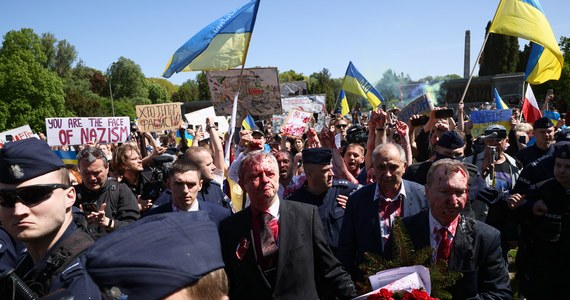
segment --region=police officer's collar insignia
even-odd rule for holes
[[[15,164],[10,166],[10,172],[13,178],[14,177],[16,179],[20,179],[24,177],[24,173],[22,169],[19,165]]]

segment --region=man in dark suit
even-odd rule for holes
[[[172,200],[169,202],[150,210],[147,215],[153,215],[163,213],[178,211],[206,211],[212,220],[217,225],[224,219],[231,214],[230,210],[225,209],[221,206],[211,202],[203,201],[197,201],[198,197],[198,192],[201,190],[203,181],[200,169],[198,165],[191,161],[186,159],[182,159],[175,162],[169,170],[168,186],[171,192]]]
[[[427,209],[427,203],[424,196],[424,189],[422,185],[402,179],[403,174],[406,167],[406,158],[404,150],[397,144],[388,143],[378,145],[373,152],[373,166],[377,182],[366,186],[353,193],[349,198],[340,234],[339,241],[338,257],[355,281],[361,280],[364,274],[357,267],[364,262],[364,252],[371,252],[384,255],[384,247],[390,235],[390,229],[396,217],[404,217],[413,215]]]
[[[402,220],[409,234],[415,249],[422,249],[430,246],[433,250],[432,261],[447,260],[449,271],[457,271],[462,273],[463,277],[456,282],[452,289],[453,299],[512,299],[512,295],[506,263],[502,256],[500,232],[492,227],[481,222],[460,214],[464,208],[468,198],[467,184],[469,175],[465,166],[458,161],[449,159],[443,159],[434,163],[429,170],[425,190],[430,210]]]
[[[348,274],[333,254],[326,241],[317,208],[307,204],[281,200],[278,196],[279,176],[277,161],[272,155],[261,151],[247,153],[242,162],[238,173],[240,186],[248,193],[251,203],[249,207],[231,216],[220,223],[220,236],[223,256],[230,285],[230,299],[319,299],[319,292],[324,289],[342,299],[349,299],[356,296],[355,287]]]

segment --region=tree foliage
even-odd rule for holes
[[[117,62],[112,63],[106,73],[108,80],[110,80],[112,89],[113,97],[117,99],[126,98],[144,97],[145,99],[148,95],[148,91],[146,86],[145,77],[140,66],[130,59],[124,57],[120,57]]]
[[[202,73],[197,74],[196,79],[198,86],[198,99],[196,100],[209,100],[211,99],[211,95],[209,89],[205,72],[200,72]]]
[[[479,76],[484,76],[515,72],[517,70],[519,58],[519,45],[517,37],[503,35],[491,33],[489,37],[480,60]],[[486,33],[490,29],[491,22],[488,22],[486,29]]]
[[[301,81],[307,80],[306,76],[305,76],[301,73],[297,73],[293,70],[288,70],[288,71],[280,73],[279,76],[279,81],[282,82]]]
[[[319,72],[314,73],[309,76],[308,89],[309,94],[326,94],[326,107],[327,111],[331,111],[336,103],[336,98],[340,90],[342,83],[342,81],[338,79],[336,80],[331,78],[331,75],[328,69],[324,68]]]
[[[11,31],[6,34],[0,50],[0,100],[2,104],[0,108],[0,115],[10,116],[0,120],[0,131],[28,124],[36,131],[45,131],[45,117],[69,116],[70,112],[64,107],[64,95],[63,84],[56,74],[45,67],[47,60],[40,38],[32,29],[22,29],[18,31]]]
[[[178,89],[178,91],[173,94],[172,98],[172,102],[184,102],[195,101],[200,100],[199,91],[199,86],[197,80],[189,79],[181,85]]]

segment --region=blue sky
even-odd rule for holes
[[[326,0],[262,0],[245,67],[266,66],[277,67],[280,72],[292,69],[307,76],[327,67],[334,78],[343,77],[350,59],[369,81],[376,83],[387,69],[408,74],[415,80],[430,75],[463,74],[464,35],[466,30],[471,30],[471,67],[474,63],[483,41],[486,22],[492,19],[499,0],[468,0],[404,1],[356,0],[349,1]],[[248,2],[244,0],[169,1],[119,0],[79,1],[75,0],[49,1],[3,1],[0,5],[0,34],[23,28],[31,28],[38,34],[51,31],[58,40],[65,39],[75,46],[79,57],[89,66],[103,71],[122,55],[138,63],[147,77],[160,77],[171,55],[194,34],[212,21]],[[557,40],[562,36],[570,37],[570,1],[552,0],[540,0]],[[177,85],[196,77],[196,72],[174,74],[169,80]]]

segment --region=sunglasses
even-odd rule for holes
[[[27,206],[32,206],[37,204],[48,199],[52,194],[54,190],[59,188],[66,189],[70,187],[69,185],[61,184],[40,184],[36,185],[32,185],[18,188],[14,189],[8,189],[0,190],[0,206],[5,207],[15,207],[16,202],[20,201]]]
[[[80,151],[77,156],[77,160],[86,159],[90,156],[94,157],[97,159],[103,159],[106,161],[107,159],[105,155],[101,149],[92,147],[88,147]]]
[[[342,128],[346,128],[348,126],[345,124],[338,124],[340,125],[336,125],[334,126],[338,129]]]

